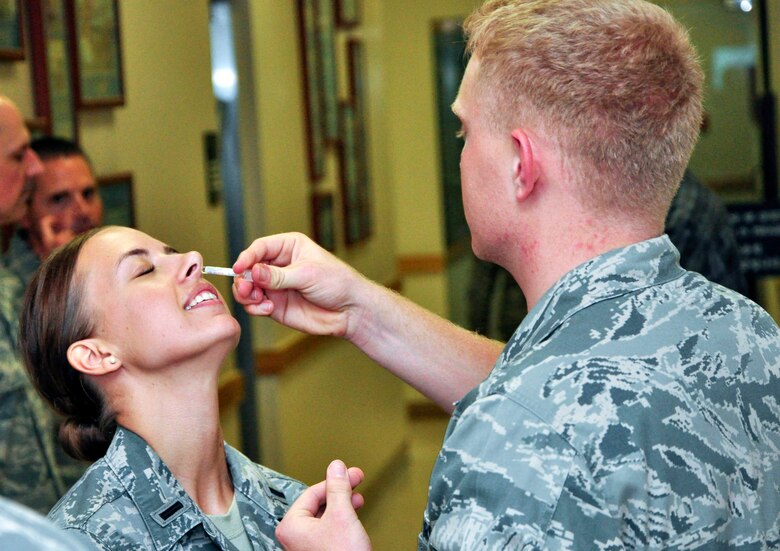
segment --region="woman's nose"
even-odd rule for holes
[[[202,256],[197,251],[192,251],[182,255],[182,276],[184,279],[195,278],[200,278],[203,264]]]

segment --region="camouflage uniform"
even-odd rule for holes
[[[77,531],[89,537],[98,549],[117,551],[144,549],[169,550],[236,550],[233,546],[191,499],[161,459],[143,439],[129,430],[119,427],[105,456],[90,467],[83,477],[49,513],[49,520],[69,531]],[[237,503],[247,535],[255,550],[280,549],[274,534],[275,528],[291,504],[304,489],[303,484],[256,464],[226,444],[225,449]]]
[[[41,516],[26,508],[9,500],[0,498],[0,549],[7,551],[83,551],[87,549],[75,536],[63,533],[48,522]]]
[[[3,265],[22,282],[25,287],[28,284],[41,262],[38,256],[29,246],[17,230],[12,236],[9,242],[8,250],[0,256]]]
[[[45,515],[71,485],[83,474],[87,464],[67,457],[57,443],[56,436],[58,423],[54,414],[35,391],[19,358],[17,342],[20,307],[25,287],[38,263],[37,257],[30,251],[31,257],[27,254],[4,256],[0,268],[0,494],[30,507]],[[24,242],[15,237],[7,255],[21,246],[29,250]]]
[[[614,550],[627,548],[686,549],[706,545],[710,548],[759,549],[780,548],[780,334],[777,324],[754,303],[679,266],[679,254],[665,235],[599,256],[570,271],[549,290],[517,329],[488,378],[457,404],[433,472],[419,549],[447,550],[562,549]]]

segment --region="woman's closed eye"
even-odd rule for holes
[[[155,269],[155,265],[149,265],[147,266],[146,266],[136,274],[136,277],[141,277],[148,274],[152,273]]]

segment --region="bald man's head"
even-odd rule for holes
[[[0,225],[15,222],[21,218],[25,211],[25,204],[30,190],[28,181],[34,176],[41,173],[42,165],[38,157],[30,148],[30,135],[20,111],[14,103],[8,97],[0,95]]]

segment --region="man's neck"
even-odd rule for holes
[[[604,253],[661,235],[663,231],[662,225],[649,223],[644,225],[634,220],[629,221],[611,218],[609,223],[591,216],[556,217],[556,220],[534,236],[534,246],[526,246],[522,249],[527,253],[510,269],[523,290],[530,310],[552,286],[566,274],[581,264]]]

